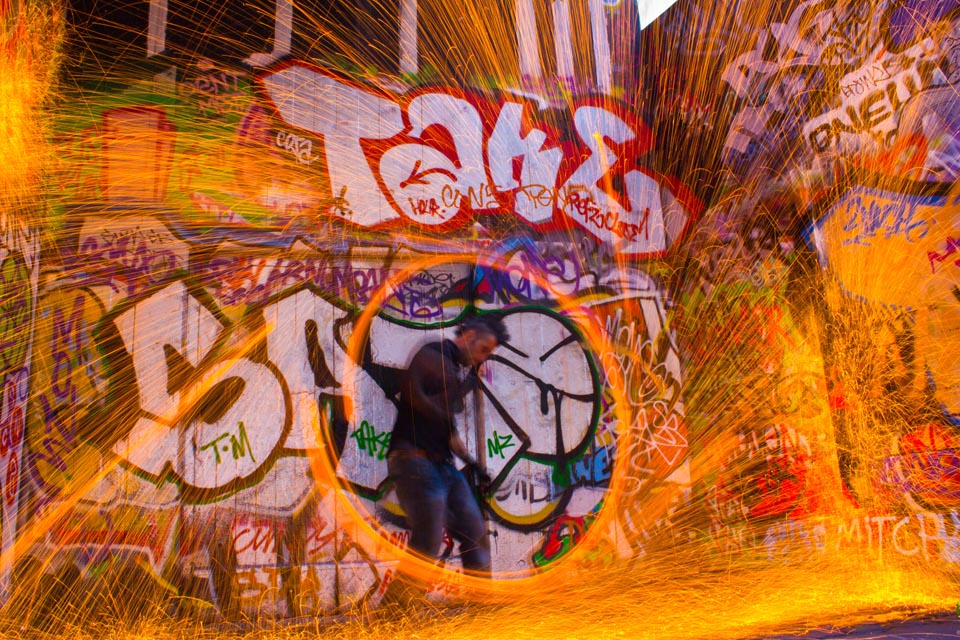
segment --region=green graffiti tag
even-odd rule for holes
[[[378,433],[373,425],[364,420],[359,427],[349,435],[357,441],[359,450],[366,452],[370,457],[374,457],[378,460],[385,460],[390,442],[391,433],[387,432],[382,432]]]
[[[488,457],[498,456],[501,458],[505,458],[505,450],[516,445],[513,441],[513,434],[508,434],[503,436],[494,431],[492,439],[487,438]]]
[[[221,452],[231,454],[233,460],[238,460],[249,455],[250,460],[256,464],[256,460],[253,454],[253,449],[246,432],[244,421],[238,422],[238,433],[235,435],[229,432],[225,432],[206,444],[200,447],[200,451],[211,449],[215,456],[217,465],[222,462]],[[229,440],[221,445],[224,440]]]

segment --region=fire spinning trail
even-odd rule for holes
[[[727,3],[682,0],[658,14],[627,0],[582,0],[187,3],[176,0],[0,0],[0,596],[12,624],[85,634],[103,615],[156,622],[150,633],[179,634],[169,619],[276,622],[295,634],[338,622],[337,633],[377,633],[352,614],[375,609],[410,538],[385,463],[397,407],[397,376],[421,343],[448,335],[469,314],[501,313],[512,337],[490,360],[459,424],[468,446],[494,479],[483,502],[493,553],[493,579],[464,576],[452,539],[437,559],[417,564],[443,617],[397,623],[458,637],[536,637],[572,632],[593,637],[746,637],[876,613],[941,610],[956,603],[955,568],[960,558],[960,422],[958,213],[960,5],[946,1]]]

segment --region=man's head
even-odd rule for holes
[[[470,318],[463,322],[456,330],[456,342],[460,350],[461,358],[464,364],[471,366],[480,365],[488,359],[497,346],[509,340],[509,334],[500,316],[488,315]]]

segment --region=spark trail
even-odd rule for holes
[[[0,1],[0,592],[9,625],[80,637],[323,636],[743,638],[953,607],[960,550],[956,245],[960,15],[935,3],[676,3],[648,26],[633,2],[519,0],[251,3]],[[494,484],[482,500],[494,554],[492,577],[465,576],[452,538],[439,559],[406,558],[407,529],[385,466],[400,372],[421,343],[451,335],[462,318],[501,313],[512,337],[481,371],[478,392],[458,422],[468,447],[486,463]],[[370,618],[402,557],[429,589],[425,611],[390,620]]]

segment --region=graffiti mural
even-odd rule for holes
[[[535,104],[503,100],[500,105],[463,92],[420,92],[400,98],[365,90],[305,65],[289,64],[258,78],[281,122],[324,140],[330,192],[343,200],[336,205],[347,220],[363,227],[378,227],[405,222],[427,227],[451,229],[465,225],[471,212],[505,212],[515,214],[533,228],[550,229],[575,224],[626,254],[658,254],[675,242],[696,212],[697,205],[668,178],[661,178],[634,161],[654,145],[649,129],[610,102],[581,104],[570,115],[574,138],[561,134],[551,115],[539,114]],[[616,195],[603,185],[604,178],[610,174],[622,176],[622,186]],[[290,140],[291,132],[279,131],[276,140]],[[356,105],[346,116],[342,104]],[[303,164],[299,151],[292,158]]]
[[[393,579],[409,534],[386,467],[401,374],[419,345],[448,336],[471,315],[500,314],[512,336],[486,364],[459,420],[467,446],[494,480],[482,500],[496,578],[536,578],[575,560],[595,568],[700,543],[705,557],[784,563],[859,549],[877,557],[956,563],[959,373],[955,364],[960,232],[956,229],[960,15],[953,2],[890,0],[862,3],[799,0],[760,7],[684,1],[638,31],[631,3],[555,3],[551,15],[517,16],[516,34],[533,27],[556,49],[550,56],[511,43],[497,62],[531,77],[518,82],[481,68],[490,51],[444,78],[407,56],[400,76],[361,63],[361,42],[340,58],[303,43],[310,2],[274,28],[275,50],[206,30],[196,52],[167,14],[150,13],[147,55],[110,82],[79,75],[53,116],[44,234],[0,223],[0,484],[4,552],[18,542],[18,568],[83,581],[136,565],[166,588],[214,605],[223,617],[330,614],[375,605]],[[430,597],[457,595],[465,579],[453,539],[446,535]],[[591,25],[590,33],[564,34],[564,24]],[[591,52],[590,61],[571,60],[573,48]]]
[[[950,348],[952,310],[956,303],[949,261],[952,234],[953,195],[943,183],[883,180],[881,190],[867,185],[851,185],[819,219],[810,234],[822,260],[832,268],[831,304],[873,327],[870,337],[845,337],[834,331],[827,336],[837,348],[869,356],[870,367],[857,371],[838,358],[832,369],[842,392],[838,396],[838,437],[847,442],[858,420],[877,419],[877,447],[874,460],[843,459],[841,468],[852,487],[861,495],[871,484],[881,488],[880,495],[895,501],[903,499],[918,511],[952,506],[954,500],[951,489],[953,440],[955,372],[945,354]],[[893,407],[871,407],[869,398],[879,393],[896,393],[903,403]],[[901,288],[889,277],[897,273],[912,281],[912,286]],[[871,272],[873,283],[852,272],[854,261],[860,273]],[[889,281],[890,285],[878,289],[876,282]]]
[[[88,274],[69,275],[41,295],[37,325],[37,363],[27,453],[33,500],[47,509],[73,500],[64,521],[48,534],[64,548],[77,547],[73,562],[82,563],[93,551],[145,553],[158,573],[174,562],[170,534],[179,516],[200,541],[205,531],[236,530],[238,518],[267,518],[262,526],[281,531],[311,503],[316,487],[309,461],[311,455],[334,455],[337,478],[357,496],[357,510],[382,520],[388,531],[400,531],[403,525],[387,479],[385,454],[394,420],[397,377],[415,345],[447,330],[472,303],[470,291],[491,292],[492,282],[509,280],[505,272],[489,278],[465,262],[422,271],[393,290],[368,330],[367,347],[359,359],[347,349],[359,306],[337,296],[345,289],[339,278],[307,277],[283,280],[290,265],[283,258],[260,262],[252,276],[241,319],[233,322],[216,301],[238,302],[202,262],[198,270],[208,286],[199,288],[192,280],[174,279],[116,303],[112,278],[90,287]],[[511,572],[528,565],[543,533],[558,518],[599,508],[611,476],[618,433],[635,427],[618,424],[604,399],[600,363],[568,310],[550,298],[550,275],[536,270],[538,285],[523,284],[514,271],[513,291],[537,291],[522,297],[503,291],[498,304],[514,338],[490,361],[481,384],[482,396],[464,415],[465,437],[495,478],[489,503],[491,535],[498,539],[497,565]],[[676,371],[669,374],[650,347],[642,347],[646,313],[660,321],[656,289],[647,289],[632,321],[621,308],[584,307],[580,314],[602,314],[608,332],[624,336],[623,350],[642,349],[672,385],[673,400],[656,411],[660,391],[654,386],[630,401],[649,448],[635,455],[658,459],[664,475],[682,461],[684,447]],[[379,272],[371,263],[340,261],[339,269],[353,275]],[[201,573],[215,571],[200,549],[184,553]],[[266,560],[238,549],[238,568]],[[373,563],[371,576],[382,576],[387,569],[361,544]],[[330,257],[318,256],[312,266],[330,268]],[[325,522],[350,519],[342,511]],[[266,579],[251,567],[248,579]],[[236,587],[240,603],[247,587]],[[372,588],[361,580],[353,588]],[[583,287],[594,298],[596,287]]]
[[[66,112],[57,139],[64,153],[56,244],[38,298],[23,460],[31,556],[56,555],[48,571],[94,575],[105,562],[137,563],[180,591],[213,601],[226,616],[253,611],[278,615],[339,611],[378,599],[392,577],[391,547],[404,548],[409,535],[385,468],[400,373],[419,344],[451,333],[466,314],[501,312],[512,336],[484,368],[479,391],[463,413],[464,441],[495,478],[485,504],[496,572],[527,576],[556,564],[582,539],[604,509],[618,459],[631,459],[634,496],[654,485],[675,504],[690,489],[680,356],[669,327],[665,286],[636,259],[661,257],[682,239],[702,208],[682,183],[638,161],[655,143],[650,130],[616,100],[583,99],[566,111],[523,99],[445,88],[392,94],[295,60],[253,74],[201,59],[177,74],[147,80],[140,104],[105,104],[86,120]],[[639,505],[605,525],[609,557],[637,554],[641,534],[670,520],[666,510]],[[452,256],[448,261],[408,271],[440,246]],[[626,378],[626,397],[609,389],[611,370]],[[452,542],[437,561],[459,572]],[[378,307],[357,336],[358,321],[372,303]],[[455,582],[440,580],[435,593],[456,592]]]
[[[21,478],[24,465],[23,446],[28,426],[31,363],[34,359],[35,338],[33,334],[37,309],[37,291],[39,275],[40,241],[38,231],[29,226],[29,217],[12,212],[0,216],[0,292],[0,377],[2,392],[0,399],[0,485],[3,497],[0,512],[0,548],[6,556],[14,546],[19,535],[18,516],[21,503]],[[5,562],[0,567],[0,592],[9,593],[11,562]]]

